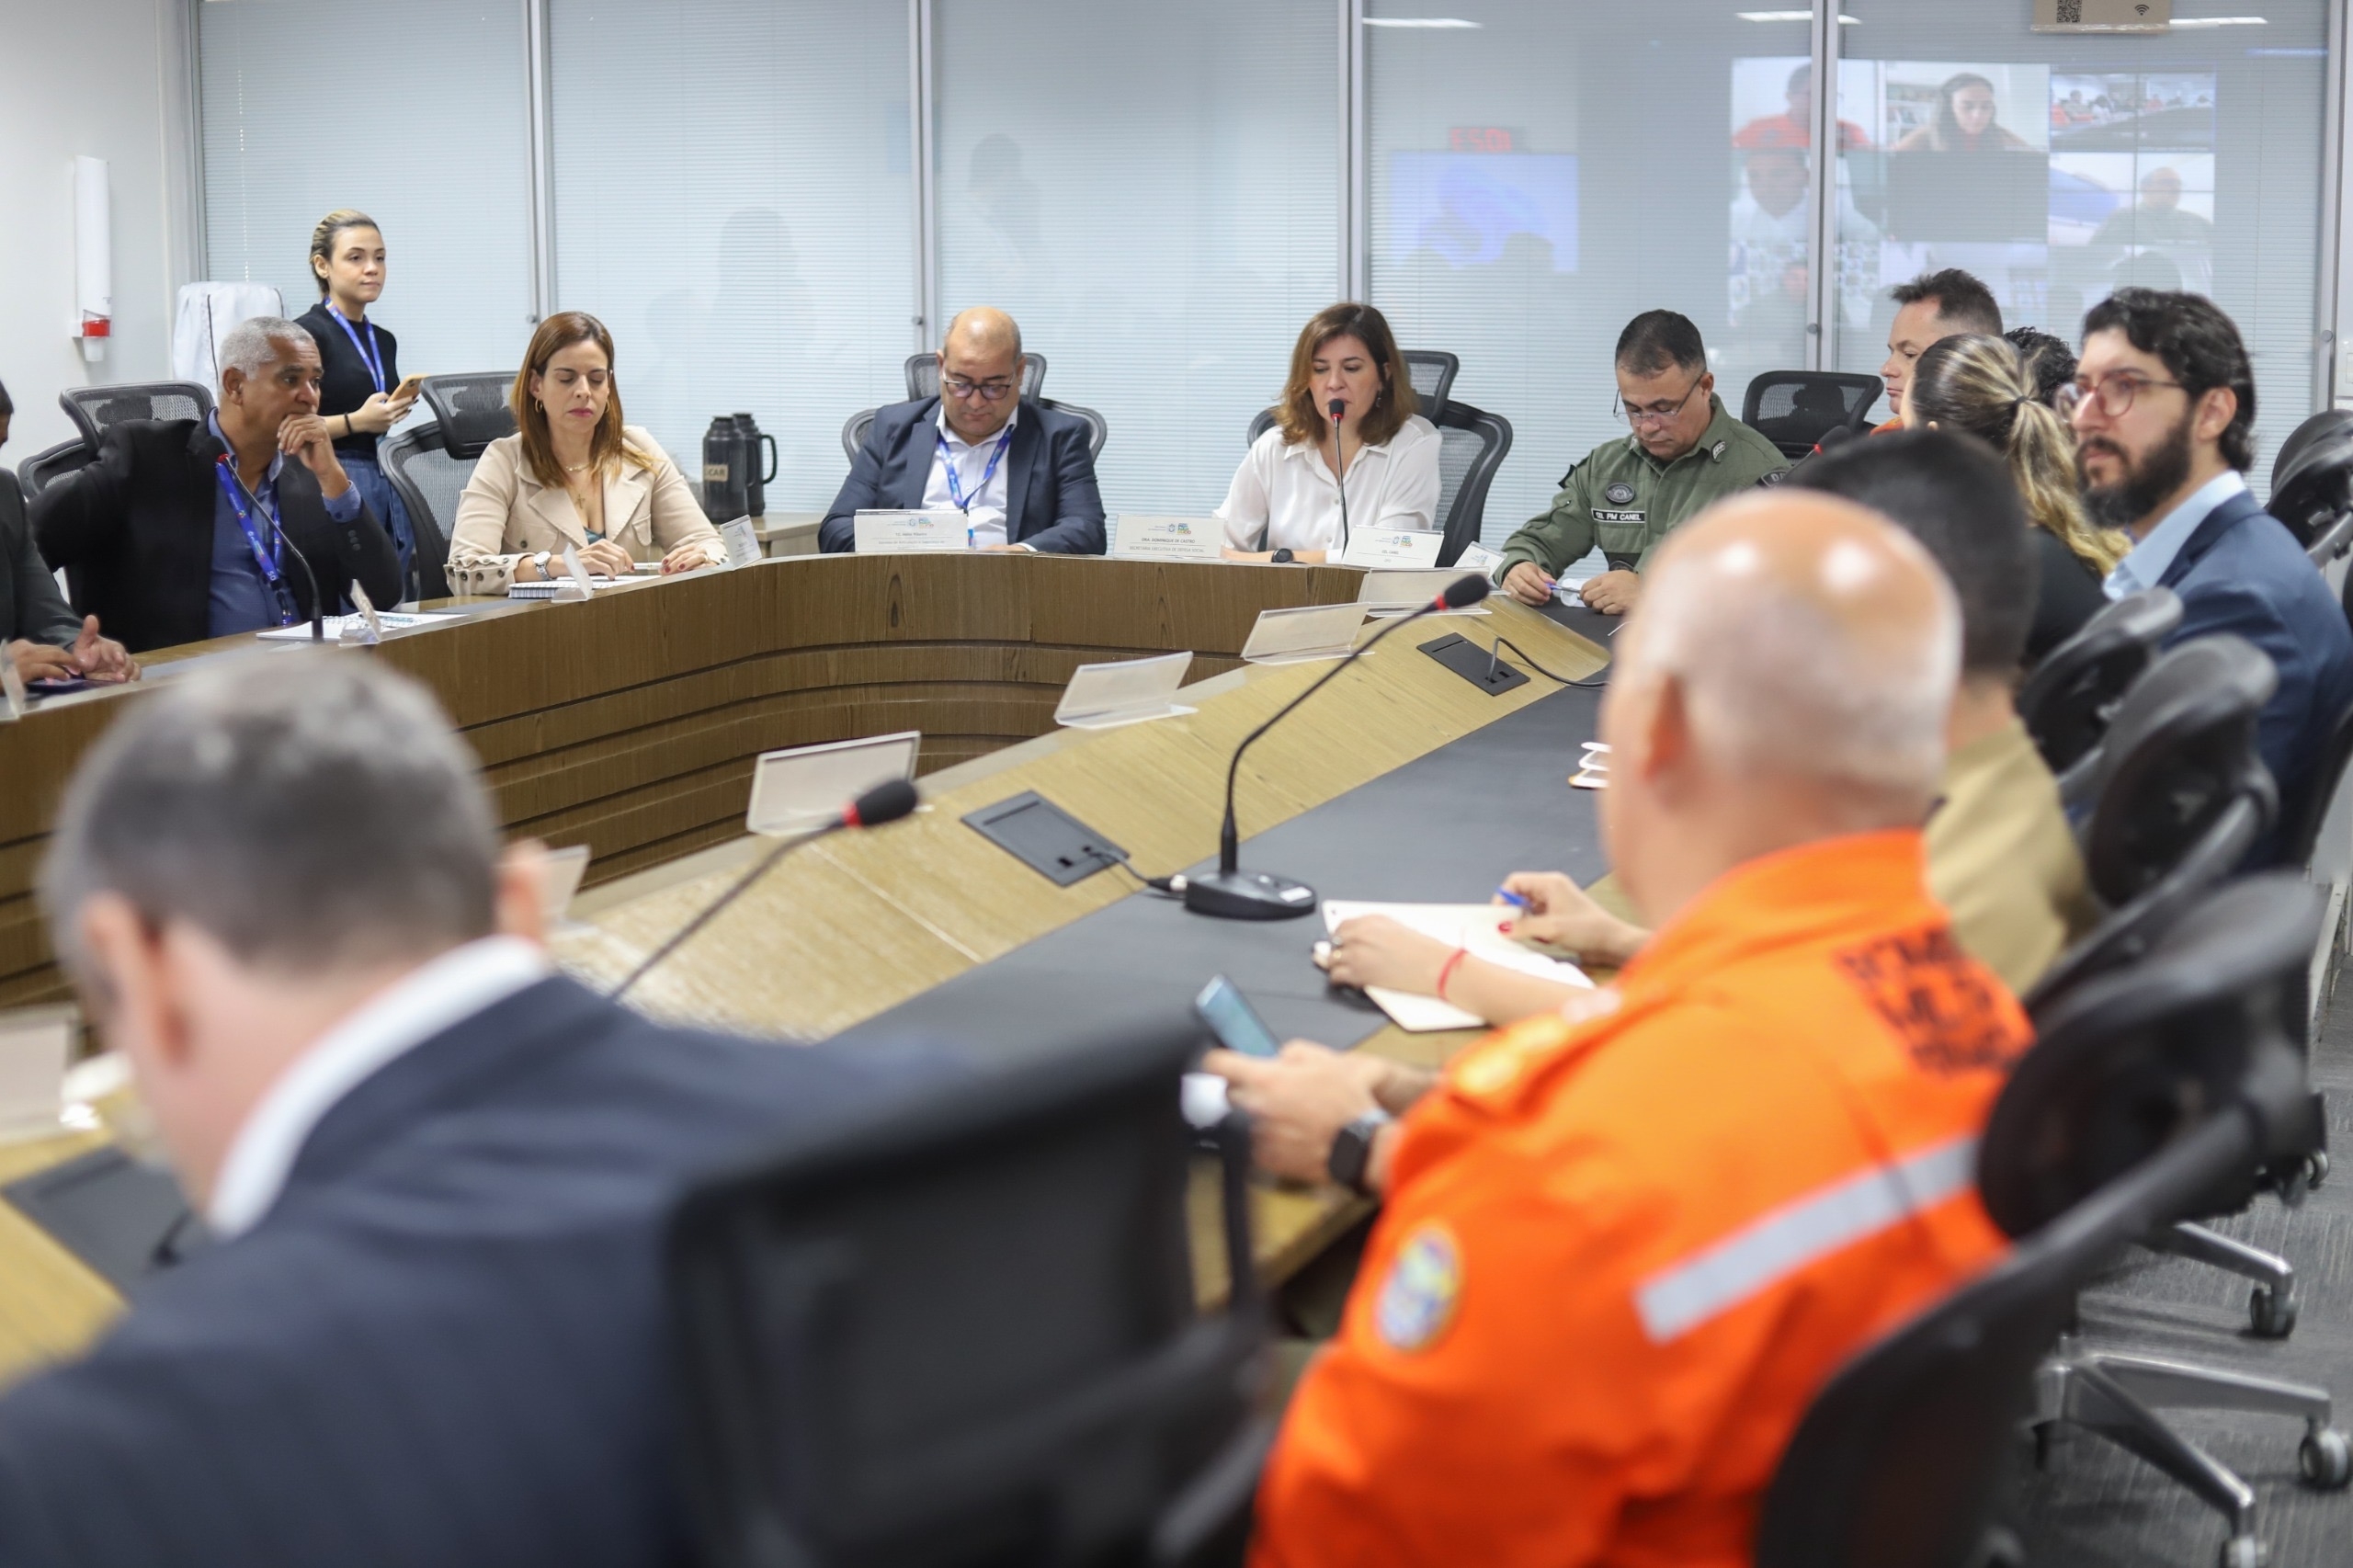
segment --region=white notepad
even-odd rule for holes
[[[1592,988],[1593,983],[1575,964],[1546,957],[1503,935],[1497,926],[1518,913],[1507,905],[1362,903],[1331,900],[1322,904],[1327,932],[1336,932],[1347,920],[1367,915],[1384,915],[1415,931],[1506,968],[1567,985]],[[1483,1028],[1486,1021],[1438,997],[1369,986],[1366,993],[1397,1026],[1412,1033]]]

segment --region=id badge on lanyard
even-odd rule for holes
[[[278,517],[272,516],[257,495],[247,492],[225,454],[216,460],[216,475],[256,562],[278,608],[280,627],[295,624],[296,617],[290,596],[283,584],[283,574],[254,523],[254,513],[260,513],[274,540],[281,531]]]
[[[330,305],[326,310],[347,336],[369,371],[375,391],[380,393],[387,392],[388,388],[376,333],[372,322],[362,320],[368,335],[366,345],[361,343],[358,332],[340,312]]]
[[[1013,433],[1009,427],[997,443],[970,499],[963,493],[954,460],[949,449],[946,434],[935,429],[936,441],[942,460],[952,504],[968,516],[972,504],[984,493],[1009,445]]]

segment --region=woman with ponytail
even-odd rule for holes
[[[334,439],[336,458],[369,508],[391,535],[398,556],[404,597],[413,591],[415,546],[413,523],[379,462],[379,438],[408,414],[417,394],[414,382],[404,383],[398,371],[396,338],[367,315],[385,284],[385,242],[374,221],[363,212],[346,209],[330,213],[314,227],[308,261],[322,298],[296,321],[317,343],[322,361],[319,412]]]
[[[1917,360],[1903,409],[1905,426],[1961,430],[1983,439],[2004,457],[2036,534],[2039,595],[2026,654],[2029,666],[2073,633],[2106,602],[2100,584],[2131,546],[2122,535],[2093,526],[2078,498],[2072,433],[2058,415],[2039,399],[2036,380],[2011,344],[1993,335],[1964,335],[1940,340]]]

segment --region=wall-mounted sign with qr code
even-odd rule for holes
[[[2034,32],[2079,33],[2164,33],[2170,30],[2172,0],[2034,0]]]

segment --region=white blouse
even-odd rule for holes
[[[1269,427],[1252,445],[1231,483],[1227,497],[1213,514],[1223,522],[1227,546],[1245,552],[1275,549],[1336,551],[1341,549],[1340,491],[1324,459],[1309,444],[1285,445],[1280,426]],[[1442,445],[1436,428],[1426,417],[1412,415],[1388,442],[1349,451],[1346,486],[1350,533],[1370,530],[1433,530],[1439,491],[1438,456]]]

